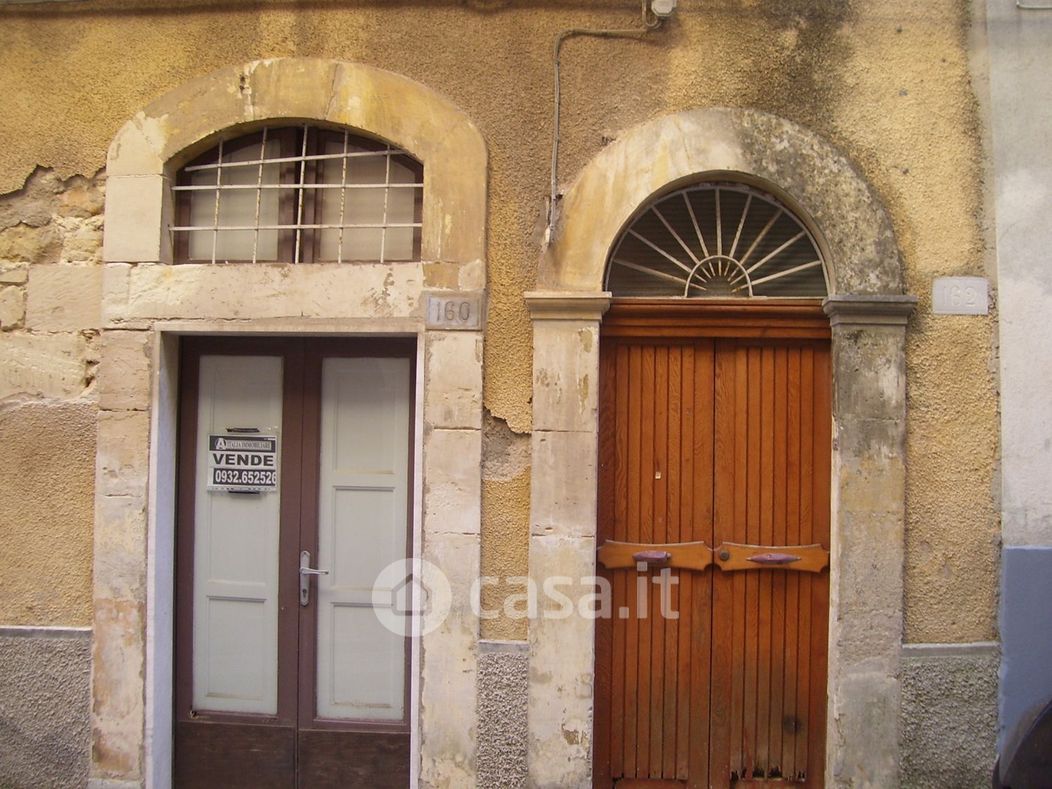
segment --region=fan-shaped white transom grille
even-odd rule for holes
[[[828,291],[821,255],[812,236],[796,216],[772,196],[744,184],[709,181],[679,190],[656,200],[633,220],[614,246],[607,268],[606,289],[619,296],[676,297],[824,297]]]

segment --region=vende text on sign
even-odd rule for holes
[[[275,435],[209,434],[208,439],[208,478],[207,489],[212,490],[221,490],[243,492],[263,492],[276,490],[278,482],[277,456],[278,440]]]
[[[988,284],[986,279],[981,277],[939,277],[933,281],[933,313],[938,314],[981,315],[988,314]]]
[[[478,330],[482,327],[484,299],[481,292],[439,293],[427,293],[425,325],[429,329],[456,330]]]

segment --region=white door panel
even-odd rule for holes
[[[276,491],[254,495],[208,490],[208,435],[225,433],[232,428],[254,427],[269,435],[277,435],[282,419],[282,361],[280,357],[205,355],[200,361],[195,494],[193,672],[193,707],[198,710],[274,714],[277,710],[278,549],[280,494]]]
[[[405,558],[407,542],[409,397],[410,361],[404,358],[330,358],[323,362],[322,383],[319,513],[319,568],[330,570],[318,583],[317,714],[324,718],[400,720],[404,717],[404,683],[405,639],[381,626],[372,609],[372,584],[380,570],[392,562]]]

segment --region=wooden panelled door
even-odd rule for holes
[[[175,785],[181,787],[407,787],[409,782],[409,642],[406,636],[382,625],[376,608],[401,606],[412,617],[412,603],[400,600],[397,588],[373,594],[379,570],[411,555],[411,454],[415,344],[413,340],[231,339],[186,338],[182,347],[176,576]]]
[[[825,740],[831,430],[829,326],[817,305],[770,301],[759,307],[722,304],[615,303],[604,321],[600,357],[600,460],[598,566],[612,588],[611,616],[596,622],[595,786],[604,788],[715,787],[783,783],[822,787]]]

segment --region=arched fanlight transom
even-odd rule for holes
[[[823,258],[811,233],[795,215],[772,195],[738,182],[706,182],[686,187],[657,199],[638,213],[616,242],[608,262],[605,287],[616,296],[673,297],[685,298],[822,297],[828,293]]]

